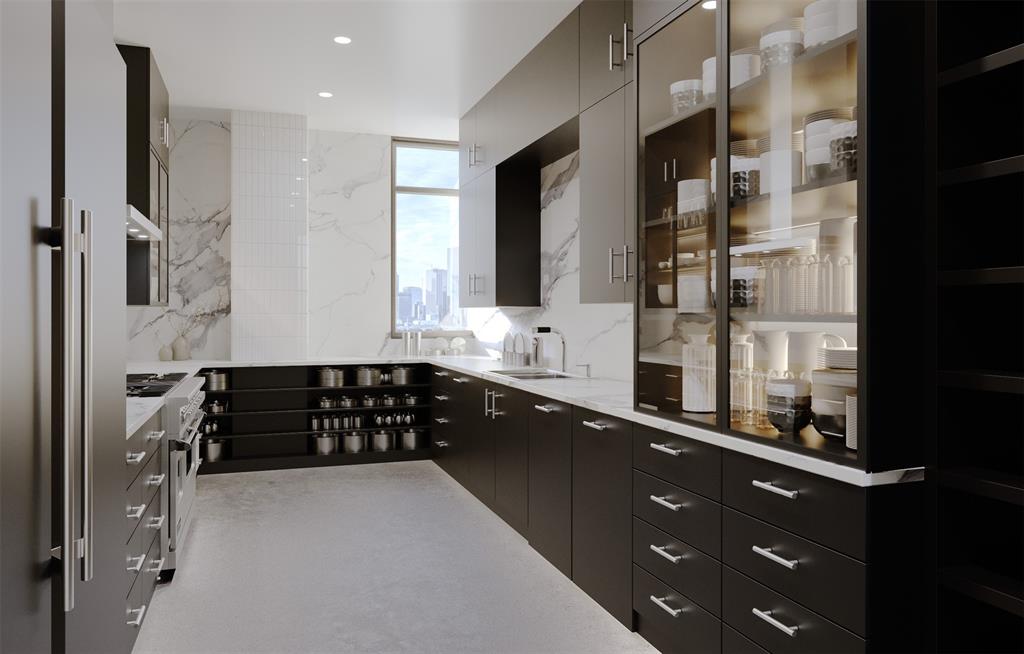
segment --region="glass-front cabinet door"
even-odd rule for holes
[[[716,386],[716,227],[719,223],[714,199],[717,101],[715,67],[717,24],[715,2],[694,5],[637,47],[639,158],[638,172],[640,265],[637,304],[638,353],[637,406],[703,425],[717,425]]]

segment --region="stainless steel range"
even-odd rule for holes
[[[200,463],[200,432],[205,413],[202,409],[206,394],[202,389],[205,380],[198,378],[188,378],[176,385],[165,397],[163,421],[167,434],[168,487],[168,508],[169,524],[167,543],[162,544],[165,562],[161,579],[168,580],[174,575],[177,559],[183,549],[192,519],[192,510],[196,489],[196,479]]]

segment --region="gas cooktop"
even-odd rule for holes
[[[162,396],[172,389],[178,382],[188,376],[184,373],[169,373],[165,374],[127,374],[127,397],[158,397]]]

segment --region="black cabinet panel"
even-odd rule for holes
[[[731,452],[725,452],[723,466],[723,504],[862,560],[866,551],[866,490],[785,466]]]
[[[527,536],[528,510],[528,484],[529,412],[532,408],[527,394],[502,385],[490,384],[486,387],[492,392],[490,425],[485,418],[484,431],[494,431],[494,509],[502,518],[523,535]]]
[[[813,653],[854,654],[866,651],[865,641],[834,623],[735,571],[725,566],[723,570],[723,620],[751,639],[775,654],[809,654]]]
[[[574,582],[626,626],[632,627],[631,572],[631,508],[630,504],[631,444],[632,423],[574,407],[572,431],[572,572]]]
[[[634,429],[634,441],[633,460],[636,468],[679,486],[718,501],[721,496],[721,448],[638,424]]]
[[[528,528],[527,537],[532,547],[569,578],[572,572],[572,406],[533,396],[527,400],[529,441],[528,488]]]
[[[718,618],[702,609],[688,598],[660,581],[639,567],[633,566],[633,602],[637,617],[637,631],[665,654],[673,652],[701,654],[721,651],[721,623]]]
[[[865,602],[867,569],[863,563],[750,517],[726,508],[723,517],[723,559],[725,563],[777,591],[811,608],[859,635],[866,636]]]
[[[653,525],[715,557],[721,556],[721,506],[717,503],[635,470],[633,476],[633,513]]]
[[[722,626],[722,654],[769,654],[768,651],[758,645],[724,623]]]
[[[713,558],[643,521],[633,517],[633,556],[634,563],[684,594],[715,615],[721,615],[721,564]]]

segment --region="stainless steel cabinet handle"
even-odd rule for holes
[[[683,608],[673,608],[666,604],[664,600],[668,598],[659,598],[651,594],[650,599],[654,603],[675,618],[682,612]]]
[[[666,161],[664,162],[663,163],[663,176],[664,182],[668,183],[668,162]]]
[[[771,482],[767,482],[756,480],[752,480],[752,485],[757,488],[771,492],[780,495],[789,499],[796,499],[798,495],[798,491],[791,491],[776,486]]]
[[[587,427],[599,431],[605,431],[608,427],[596,421],[582,421],[582,424]]]
[[[82,326],[82,460],[81,464],[82,474],[82,539],[83,545],[81,573],[81,579],[86,582],[92,580],[94,569],[94,534],[93,423],[93,357],[92,332],[94,323],[93,300],[94,273],[93,268],[93,219],[91,210],[83,210],[81,214],[82,228],[82,265],[83,269],[82,298],[83,321]]]
[[[449,373],[445,371],[436,371],[435,370],[434,375],[440,377],[448,377]]]
[[[450,421],[446,418],[440,417],[433,420],[439,424],[448,424]]]
[[[504,395],[495,391],[491,391],[491,407],[490,411],[492,420],[496,419],[497,416],[504,415],[504,411],[498,411],[496,408],[496,399],[504,396]]]
[[[473,156],[474,158],[474,148],[471,143],[467,148],[467,153],[468,167],[472,168],[474,165]]]
[[[435,445],[440,448],[444,448],[449,447],[449,443],[446,441],[436,441]]]
[[[130,519],[140,519],[144,513],[147,507],[146,503],[136,506],[131,506],[127,509],[126,513],[126,517]]]
[[[136,465],[142,462],[142,461],[146,456],[146,452],[129,452],[126,456],[126,462],[131,465]]]
[[[484,389],[484,416],[487,417],[490,415],[491,409],[490,399],[491,397],[491,391],[488,389]]]
[[[663,375],[667,378],[674,379],[679,379],[681,375],[666,373]]]
[[[148,605],[143,605],[139,608],[128,611],[129,615],[134,615],[135,617],[127,620],[127,626],[139,627],[143,620]]]
[[[671,562],[671,563],[676,564],[683,558],[682,555],[674,555],[670,554],[666,551],[666,547],[662,546],[658,546],[651,544],[650,546],[650,550],[653,551]]]
[[[161,515],[150,519],[152,520],[146,526],[153,529],[158,530],[162,529],[166,521],[166,515]]]
[[[614,258],[616,255],[614,248],[610,247],[608,251],[608,283],[613,285],[616,278],[614,274]]]
[[[158,575],[162,570],[165,561],[164,557],[153,561],[153,565],[147,569],[147,572],[156,574]]]
[[[534,405],[534,408],[539,411],[549,414],[554,412],[555,409],[547,405]]]
[[[628,244],[624,244],[623,249],[623,274],[622,278],[624,284],[627,284],[630,279],[636,275],[630,274],[629,261],[629,255],[635,252],[630,248]]]
[[[452,382],[453,381],[460,384],[468,383],[469,380],[463,377],[458,377],[460,378],[453,378]]]
[[[680,398],[676,398],[668,396],[666,396],[665,399],[672,402],[680,402],[681,400]]]
[[[437,395],[433,396],[439,401],[444,402],[449,400],[450,399],[448,395]]]
[[[148,441],[158,441],[162,439],[166,433],[166,430],[155,430],[157,431],[152,431],[147,434],[146,439]]]
[[[159,474],[151,475],[146,482],[146,486],[154,487],[162,485],[167,476],[164,472]]]
[[[668,501],[666,497],[651,495],[649,497],[651,501],[677,512],[682,508],[683,504],[679,503],[680,504],[673,503]]]
[[[77,557],[75,534],[75,459],[75,432],[77,363],[76,342],[77,313],[75,303],[75,290],[77,286],[77,236],[74,223],[74,201],[69,198],[61,198],[61,235],[59,247],[61,251],[62,283],[62,338],[63,350],[62,373],[62,431],[61,435],[62,489],[61,543],[58,556],[61,560],[64,611],[69,612],[74,609],[74,564]]]
[[[784,624],[773,617],[772,616],[772,610],[764,611],[756,608],[752,608],[752,613],[759,618],[791,637],[793,637],[797,634],[798,626],[791,627]]]
[[[628,22],[623,22],[622,60],[621,61],[624,66],[628,59],[634,55],[628,51],[629,36],[632,32]]]
[[[788,560],[773,553],[771,548],[762,548],[758,546],[752,546],[752,551],[770,560],[791,570],[793,570],[797,568],[799,561],[797,560]]]
[[[127,571],[136,573],[142,570],[145,559],[145,555],[140,555],[135,557],[128,557],[128,564],[126,567]]]
[[[650,448],[660,452],[674,456],[678,456],[682,453],[682,449],[672,448],[665,444],[652,443],[649,444]]]
[[[672,158],[672,178],[673,180],[677,178],[677,162],[676,158]]]

